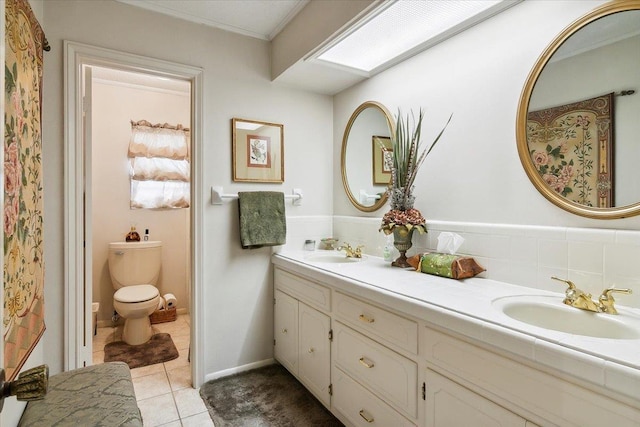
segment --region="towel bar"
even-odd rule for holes
[[[215,186],[211,188],[211,205],[223,205],[223,199],[237,199],[239,194],[223,194],[223,187],[219,186]],[[302,203],[303,195],[303,191],[300,189],[294,188],[291,195],[284,195],[285,199],[292,199],[292,206],[300,206]]]
[[[370,199],[378,200],[382,197],[381,196],[380,194],[368,194],[366,190],[362,189],[360,191],[360,203],[365,204],[369,203]]]

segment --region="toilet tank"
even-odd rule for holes
[[[117,290],[124,286],[147,284],[156,285],[158,280],[161,268],[161,259],[162,241],[143,241],[141,242],[117,242],[109,243],[108,265],[113,287]]]

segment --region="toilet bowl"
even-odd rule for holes
[[[123,341],[131,345],[138,345],[146,342],[152,337],[153,333],[149,317],[157,308],[160,297],[158,289],[151,285],[146,284],[124,287],[116,291],[114,295],[114,308],[119,315],[125,319],[125,323],[123,333]]]
[[[113,303],[115,311],[125,320],[122,340],[130,345],[138,345],[147,342],[153,334],[149,317],[157,308],[160,298],[160,294],[156,286],[159,277],[161,265],[161,241],[145,241],[143,242],[115,242],[109,244],[109,269],[112,283],[115,290]]]

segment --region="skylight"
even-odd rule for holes
[[[380,71],[448,38],[497,13],[522,0],[394,0],[385,2],[381,6],[346,33],[333,40],[312,57],[315,59],[370,75]]]

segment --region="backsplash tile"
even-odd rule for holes
[[[414,234],[413,245],[407,255],[428,251],[436,251],[439,232],[448,231],[460,234],[465,240],[458,253],[475,257],[477,261],[487,269],[483,277],[538,289],[560,292],[564,292],[564,285],[550,279],[551,275],[574,281],[578,287],[593,294],[596,299],[604,288],[614,285],[619,288],[632,288],[633,295],[615,295],[619,305],[640,308],[640,279],[636,265],[640,260],[640,231],[626,230],[590,229],[559,227],[428,221],[428,233],[423,235]],[[365,245],[364,253],[381,257],[387,236],[378,231],[381,218],[333,216],[333,232],[342,241]]]

